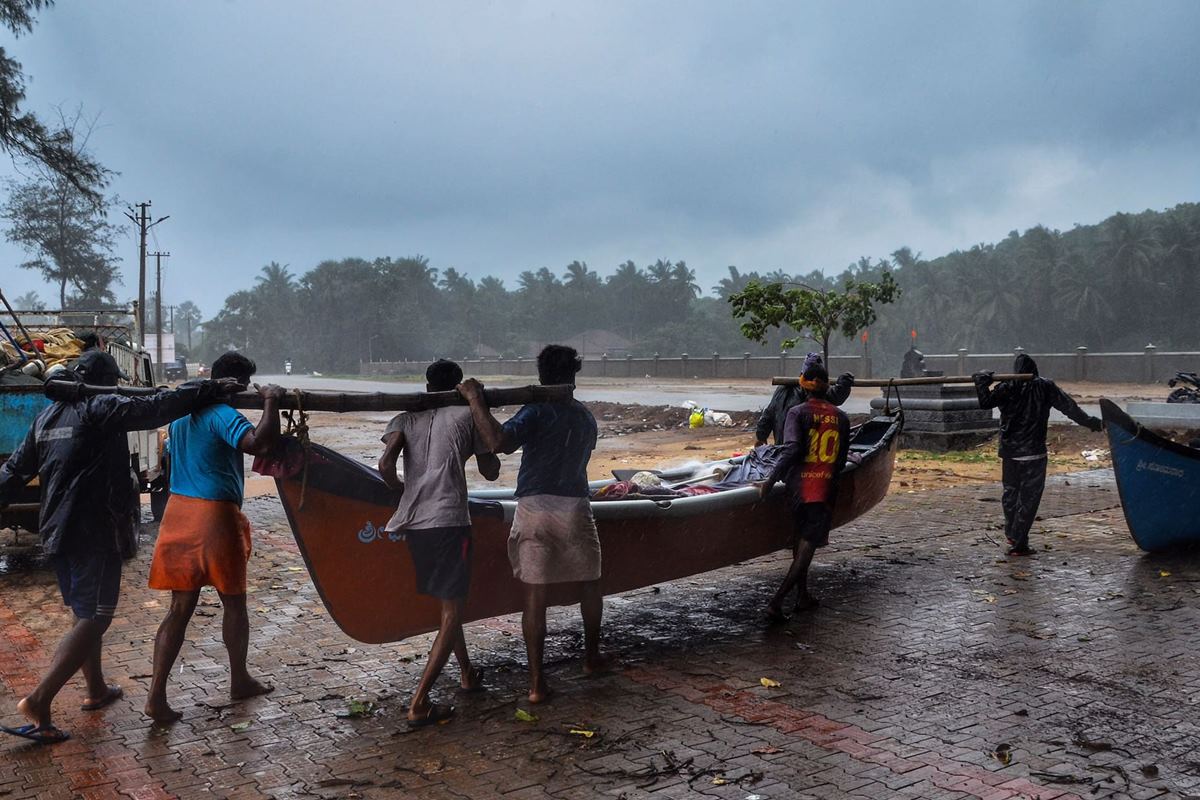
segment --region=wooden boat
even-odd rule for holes
[[[399,500],[373,469],[315,443],[302,450],[293,439],[292,468],[276,477],[278,492],[309,573],[332,619],[350,637],[365,643],[394,642],[438,628],[439,602],[416,593],[413,568],[403,536],[382,530]],[[766,501],[759,501],[756,487],[746,486],[716,493],[667,501],[617,500],[592,503],[602,545],[603,593],[621,592],[694,575],[767,554],[787,546],[792,526],[781,485]],[[470,504],[474,535],[471,593],[464,612],[467,622],[521,611],[521,586],[512,576],[507,553],[507,538],[515,506],[511,490],[473,494]],[[850,450],[857,463],[848,464],[842,478],[834,519],[835,528],[863,515],[885,497],[891,479],[902,420],[900,413],[871,419],[855,430]],[[551,604],[562,605],[579,601],[572,585],[558,585],[550,593]],[[689,473],[664,473],[664,479],[685,479]],[[739,458],[706,466],[737,464]]]
[[[1200,450],[1172,441],[1145,428],[1109,400],[1101,399],[1100,405],[1109,441],[1116,480],[1123,511],[1134,541],[1144,551],[1155,551],[1182,545],[1200,543]]]

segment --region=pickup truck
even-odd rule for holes
[[[151,356],[146,350],[133,344],[127,315],[108,312],[31,312],[20,314],[23,325],[35,339],[39,332],[68,326],[79,333],[95,330],[106,340],[106,349],[114,358],[125,375],[122,384],[149,387],[154,385]],[[35,417],[49,404],[43,393],[41,382],[0,382],[0,463],[7,459],[24,438]],[[158,519],[165,504],[167,486],[162,454],[165,429],[129,433],[130,479],[141,492],[151,492],[152,508]],[[0,515],[0,528],[18,528],[37,533],[40,492],[35,479]],[[140,524],[141,510],[139,506],[129,509],[130,525]],[[11,330],[15,328],[7,319],[4,324]]]

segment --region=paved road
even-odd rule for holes
[[[583,401],[601,401],[632,404],[681,406],[687,399],[717,410],[732,411],[761,410],[770,398],[770,387],[758,387],[747,384],[744,388],[724,382],[697,381],[693,383],[672,383],[640,386],[621,383],[610,385],[584,384],[577,389],[576,396]],[[305,376],[263,375],[256,379],[307,390],[387,392],[410,392],[424,391],[424,384],[419,382],[358,380]],[[870,412],[870,400],[878,395],[879,390],[873,388],[856,390],[842,407],[848,414],[865,414]],[[1094,415],[1099,415],[1099,405],[1084,405],[1083,409]],[[1050,418],[1055,422],[1065,422],[1067,418],[1053,410]],[[520,385],[520,379],[508,378],[502,385]]]
[[[872,514],[838,532],[816,559],[815,588],[822,608],[775,630],[762,626],[759,614],[784,568],[782,556],[764,559],[607,600],[606,641],[624,663],[612,676],[588,680],[579,675],[580,630],[574,610],[552,613],[547,651],[557,696],[549,705],[532,710],[525,704],[519,619],[508,617],[468,626],[468,640],[488,672],[486,695],[455,697],[452,671],[437,687],[437,699],[459,704],[457,721],[413,734],[402,723],[404,703],[420,672],[428,637],[384,647],[347,640],[326,616],[273,497],[250,500],[245,507],[256,528],[256,554],[251,563],[252,665],[278,687],[272,696],[230,704],[216,597],[206,593],[171,687],[185,720],[168,730],[150,729],[142,717],[152,640],[167,598],[145,588],[150,547],[127,567],[119,616],[106,639],[109,676],[126,687],[126,697],[102,714],[80,713],[81,685],[74,681],[60,696],[56,719],[76,737],[51,749],[0,739],[0,798],[343,798],[695,798],[898,798],[986,800],[1181,797],[1200,794],[1196,704],[1200,697],[1200,565],[1194,557],[1150,557],[1137,552],[1124,528],[1109,472],[1052,478],[1033,540],[1044,551],[1032,560],[1005,560],[996,548],[999,488],[991,485],[892,496]],[[0,575],[0,710],[6,711],[34,684],[67,620],[50,573]],[[379,712],[348,719],[349,700],[372,700]],[[534,723],[515,719],[517,708],[535,712]]]

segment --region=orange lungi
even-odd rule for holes
[[[247,590],[247,565],[251,552],[250,524],[235,502],[207,500],[171,494],[160,526],[149,575],[149,587],[153,589],[181,591],[197,591],[207,585],[214,586],[220,593],[231,595],[245,594]]]

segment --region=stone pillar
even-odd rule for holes
[[[633,358],[632,354],[627,353],[626,357],[626,377],[633,377],[632,368],[633,370]]]
[[[712,378],[714,379],[718,378],[719,374],[719,364],[720,358],[718,352],[714,352],[712,355]]]
[[[787,368],[786,364],[787,354],[787,350],[781,350],[779,358],[779,368],[778,375],[783,376],[787,375]]]
[[[965,375],[969,374],[967,370],[967,365],[968,348],[959,348],[957,351],[957,373],[960,375]]]
[[[1087,367],[1086,358],[1088,350],[1087,346],[1080,346],[1076,348],[1075,369],[1075,377],[1077,381],[1087,381]]]
[[[751,354],[748,352],[743,352],[743,378],[750,378],[750,364]]]
[[[689,358],[687,353],[681,353],[681,377],[686,378],[688,374],[688,358]]]
[[[1144,349],[1143,383],[1153,383],[1155,379],[1154,372],[1154,359],[1157,348],[1150,342]]]
[[[1018,356],[1026,352],[1023,347],[1018,346],[1014,348],[1014,356]]]
[[[601,362],[601,376],[607,376],[607,367],[608,357],[607,353],[603,353],[600,360]]]
[[[659,378],[659,362],[660,356],[658,352],[655,352],[653,356],[653,375],[655,378]]]

